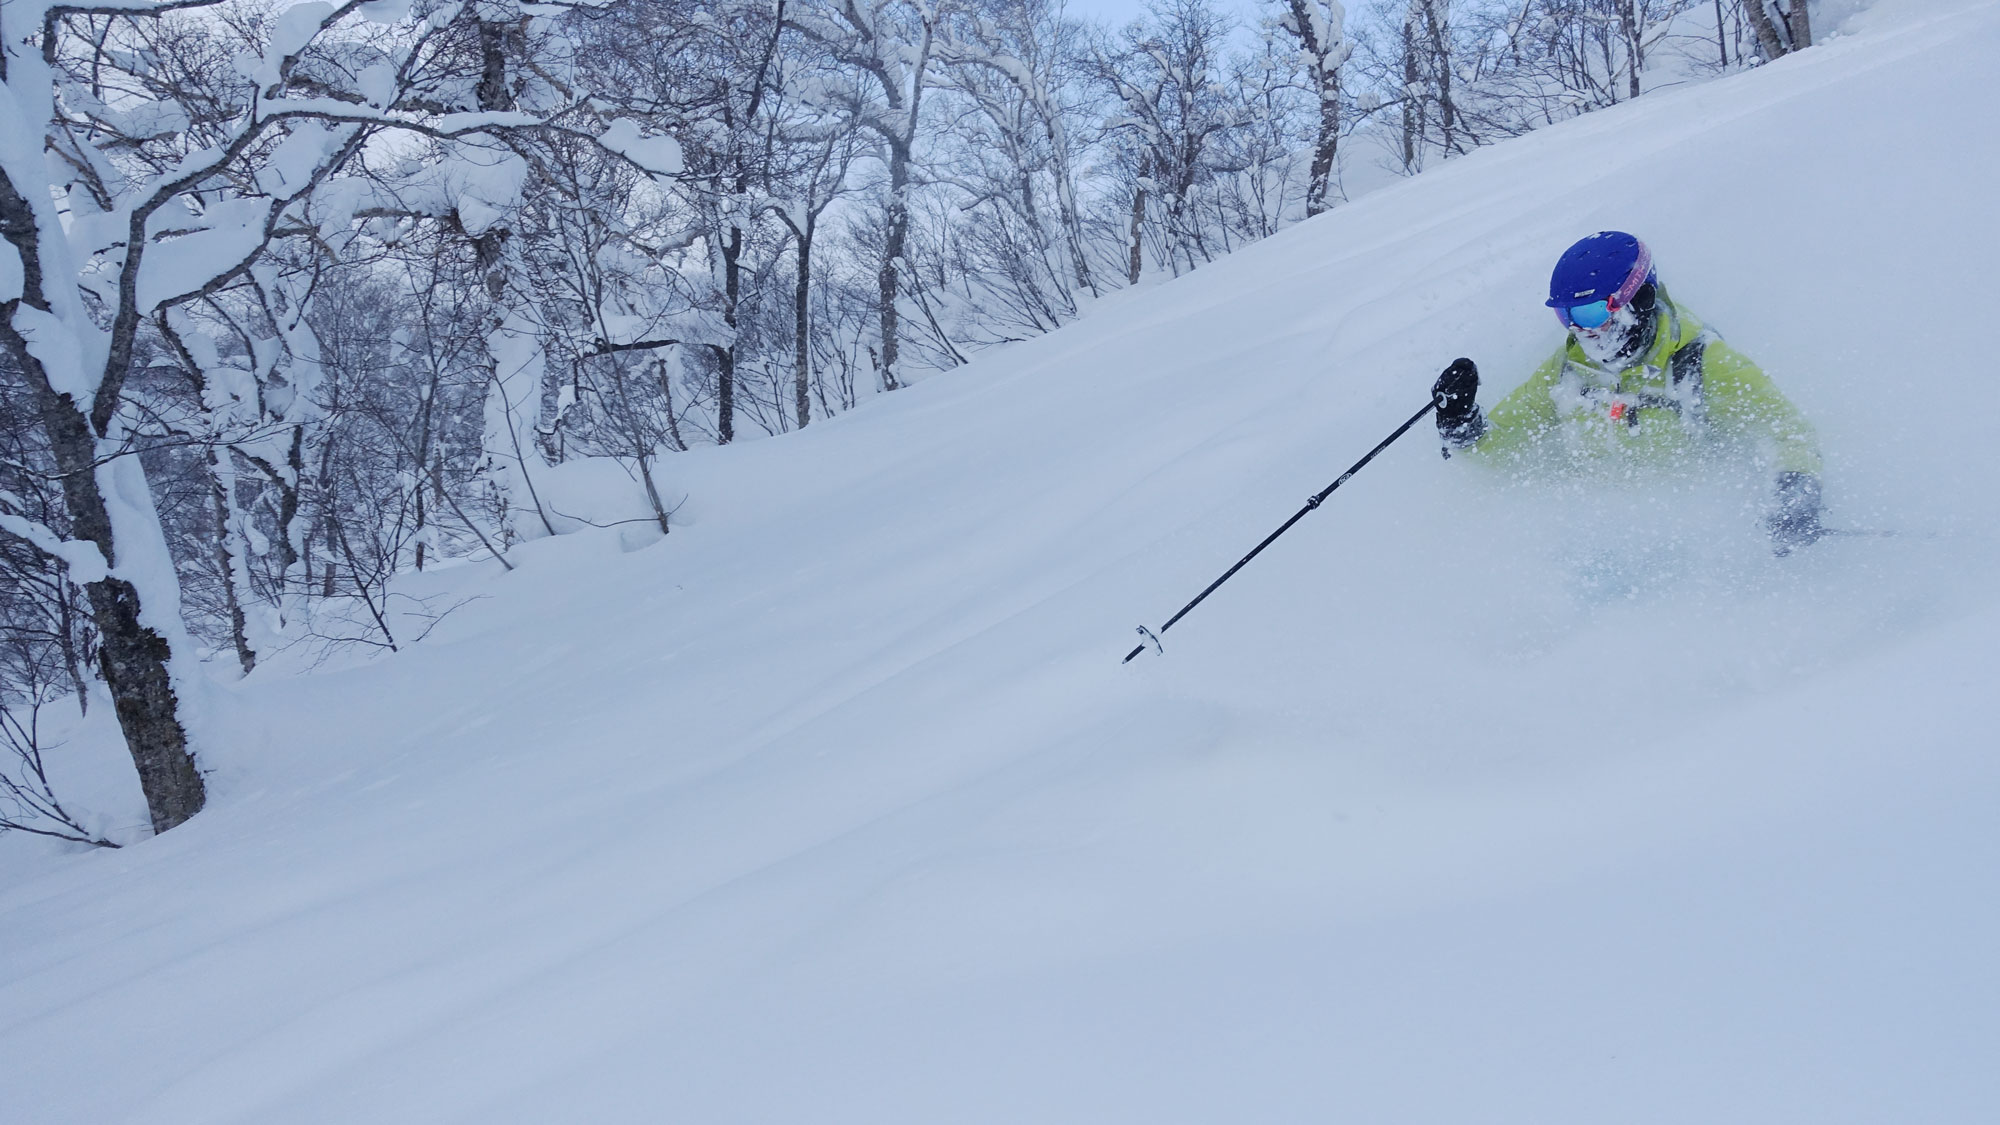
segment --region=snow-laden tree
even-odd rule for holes
[[[1345,34],[1346,11],[1340,0],[1287,0],[1276,24],[1297,42],[1300,62],[1317,111],[1306,201],[1307,217],[1327,210],[1342,124],[1341,70],[1354,51]]]
[[[726,337],[709,349],[716,369],[718,443],[726,444],[734,438],[745,279],[759,242],[770,245],[760,229],[769,223],[767,203],[777,138],[773,126],[779,44],[787,11],[787,0],[729,5],[720,17],[703,11],[692,22],[699,35],[695,50],[705,63],[700,101],[708,127],[696,130],[690,170],[697,185],[711,259],[717,309]]]
[[[1268,236],[1304,217],[1320,104],[1292,39],[1266,20],[1248,50],[1239,52],[1230,59],[1224,90],[1229,102],[1236,107],[1239,124],[1216,135],[1210,162],[1215,171],[1201,192],[1204,204],[1203,221],[1214,225],[1223,253]]]
[[[822,221],[828,210],[843,195],[860,148],[858,135],[794,102],[793,114],[778,127],[790,140],[774,173],[770,210],[785,227],[792,243],[791,333],[791,404],[795,426],[802,428],[812,421],[816,390],[823,417],[834,413],[822,381],[815,379],[814,342],[818,329],[812,312],[816,287],[816,256]],[[852,405],[851,385],[846,393],[835,398],[843,407]]]
[[[491,381],[484,341],[467,329],[487,306],[462,281],[469,258],[462,235],[426,224],[397,245],[326,268],[315,286],[309,317],[319,349],[318,421],[310,430],[305,458],[301,591],[310,604],[297,639],[311,654],[353,644],[393,651],[421,634],[428,607],[395,597],[393,582],[404,571],[424,569],[431,559],[478,552],[511,566],[496,537],[507,516],[484,468],[485,407]]]
[[[904,384],[899,371],[900,317],[899,301],[910,222],[910,197],[922,119],[921,112],[941,19],[952,0],[807,0],[787,8],[783,22],[824,50],[829,64],[810,95],[816,101],[838,107],[877,140],[887,180],[882,196],[882,229],[877,271],[878,369],[882,389],[895,390]]]
[[[199,810],[206,797],[183,715],[194,684],[172,561],[134,445],[144,439],[144,421],[121,409],[143,326],[168,311],[226,287],[247,272],[290,214],[359,146],[367,129],[288,111],[286,95],[311,43],[340,13],[322,5],[280,16],[240,80],[204,86],[197,102],[157,79],[162,67],[148,49],[156,36],[142,24],[193,4],[72,6],[22,2],[0,9],[0,229],[13,253],[0,256],[0,341],[31,390],[63,487],[71,538],[59,541],[48,528],[24,529],[65,560],[89,597],[100,639],[100,664],[141,779],[155,831],[171,829]]]
[[[990,0],[957,11],[938,47],[941,94],[968,112],[950,114],[949,150],[941,156],[939,178],[950,182],[968,198],[961,206],[983,251],[974,266],[991,275],[986,283],[1003,287],[1012,319],[1031,330],[1047,330],[1076,315],[1076,293],[1100,294],[1083,226],[1076,165],[1088,57],[1083,50],[1083,28],[1044,0]]]
[[[1148,21],[1135,23],[1122,30],[1117,44],[1099,48],[1095,75],[1118,103],[1106,131],[1130,147],[1132,217],[1128,280],[1136,284],[1141,271],[1141,239],[1149,232],[1149,204],[1157,202],[1161,212],[1157,241],[1159,261],[1176,274],[1212,257],[1211,241],[1194,190],[1212,174],[1215,138],[1245,121],[1244,108],[1228,96],[1220,66],[1230,27],[1228,19],[1207,0],[1155,0]]]
[[[300,367],[258,357],[302,350],[273,343],[298,328],[297,309],[278,308],[268,337],[253,331],[241,363],[230,362],[233,346],[194,344],[204,325],[194,311],[255,277],[274,243],[296,239],[338,250],[358,216],[386,205],[361,156],[378,136],[423,136],[448,146],[431,183],[456,212],[506,213],[520,179],[502,140],[522,130],[604,131],[579,94],[511,110],[473,110],[466,94],[494,76],[468,67],[457,40],[468,27],[481,42],[494,26],[533,32],[536,18],[513,4],[436,4],[412,13],[389,0],[296,4],[270,13],[227,11],[209,0],[124,0],[79,4],[10,0],[0,12],[0,233],[0,343],[30,391],[65,493],[67,538],[14,514],[7,527],[64,559],[88,596],[100,640],[100,666],[140,776],[155,831],[170,829],[198,811],[206,798],[188,720],[198,696],[171,555],[136,448],[160,435],[127,393],[148,331],[179,338],[184,361],[202,370],[204,410],[226,428],[239,412],[223,400],[264,400],[258,411],[292,409],[249,385]],[[606,144],[670,172],[674,154],[629,126],[608,130]],[[228,435],[208,432],[201,440],[228,446]]]

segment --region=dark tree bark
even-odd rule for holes
[[[1131,208],[1128,263],[1128,283],[1135,285],[1139,282],[1143,267],[1143,227],[1145,219],[1147,202],[1147,190],[1146,183],[1152,167],[1149,156],[1142,156]]]
[[[1788,52],[1785,37],[1771,19],[1763,0],[1744,0],[1744,8],[1748,12],[1761,54],[1766,61],[1775,60]]]
[[[737,334],[742,288],[742,258],[746,232],[733,220],[734,210],[724,238],[720,240],[724,269],[725,305],[723,315],[730,337],[726,348],[717,348],[718,368],[718,445],[733,441],[737,360],[738,356]],[[732,191],[740,200],[761,177],[764,169],[750,159],[743,142],[745,134],[755,132],[767,88],[767,75],[775,57],[784,22],[784,0],[779,0],[770,34],[749,87],[749,97],[740,121],[734,118],[734,101],[726,87],[722,99],[726,124],[730,130],[730,148],[733,180]]]
[[[919,6],[920,35],[917,41],[889,54],[882,53],[876,16],[863,14],[855,0],[846,0],[839,14],[854,36],[843,42],[815,24],[783,23],[829,47],[836,61],[869,74],[882,94],[883,112],[858,112],[857,123],[875,133],[883,144],[890,179],[882,257],[878,269],[880,348],[875,360],[885,391],[904,386],[898,374],[900,269],[907,244],[909,216],[907,195],[922,98],[935,46],[935,11]]]
[[[657,524],[663,535],[670,534],[669,515],[661,500],[652,472],[652,456],[648,453],[641,453],[635,457],[640,471],[644,488],[650,505],[654,513]]]
[[[1305,202],[1307,218],[1328,210],[1332,171],[1336,160],[1339,135],[1340,97],[1337,66],[1327,67],[1329,45],[1320,42],[1307,0],[1290,0],[1289,9],[1295,27],[1293,32],[1310,63],[1318,106],[1318,121]]]
[[[226,610],[229,620],[231,640],[243,674],[248,676],[256,666],[256,655],[247,637],[247,618],[236,581],[240,564],[233,549],[230,519],[233,506],[226,477],[219,462],[219,458],[230,456],[229,451],[210,446],[207,456],[213,512],[214,558],[223,580]]]
[[[1642,36],[1635,7],[1636,0],[1619,0],[1618,13],[1621,34],[1625,40],[1629,73],[1629,96],[1636,99],[1641,93],[1641,73],[1644,63]]]
[[[280,572],[288,583],[293,577],[293,569],[301,564],[300,544],[296,538],[300,499],[299,481],[304,479],[303,453],[305,429],[304,425],[294,425],[287,454],[288,478],[265,467],[266,475],[279,492],[278,515],[279,526],[283,533],[278,544]],[[425,407],[427,415],[431,406],[427,398]]]
[[[1339,105],[1338,90],[1321,94],[1318,130],[1309,170],[1309,181],[1306,202],[1306,212],[1308,217],[1325,212],[1330,207],[1331,175],[1336,160],[1339,135]]]
[[[718,367],[718,444],[729,444],[733,439],[733,423],[735,396],[738,311],[741,294],[741,255],[743,244],[743,231],[732,224],[722,245],[725,287],[723,319],[729,330],[729,344],[713,347]]]
[[[896,390],[901,386],[896,373],[899,354],[899,310],[897,302],[900,283],[899,269],[906,247],[908,223],[906,192],[909,177],[907,147],[892,143],[890,164],[891,182],[883,253],[878,274],[878,292],[881,345],[881,373],[884,390]]]
[[[141,621],[141,596],[132,583],[113,574],[83,586],[100,635],[99,662],[139,777],[155,834],[172,829],[199,812],[205,803],[205,786],[189,746],[168,667],[171,653],[168,641]],[[49,313],[34,211],[0,170],[0,234],[18,253],[23,273],[21,297],[0,303],[0,344],[23,373],[36,400],[37,413],[57,466],[73,536],[95,544],[108,565],[118,565],[110,511],[97,481],[98,440],[109,433],[137,327],[137,315],[115,321],[111,360],[88,418],[69,394],[56,392],[43,365],[14,326],[14,315],[21,304]]]
[[[74,585],[68,581],[67,573],[58,573],[55,583],[58,641],[66,675],[76,698],[80,714],[87,716],[89,708],[89,691],[83,675],[83,658],[77,646],[77,608],[71,594]]]
[[[481,20],[476,28],[481,56],[481,80],[476,88],[477,103],[480,110],[487,112],[511,111],[516,105],[508,85],[506,61],[510,28],[506,24]],[[477,263],[490,299],[500,301],[506,292],[506,278],[503,266],[503,249],[510,232],[505,227],[493,226],[473,240]]]
[[[803,230],[796,231],[796,273],[794,299],[795,344],[794,355],[794,408],[797,427],[803,428],[809,424],[811,417],[809,394],[810,366],[810,349],[809,322],[811,262],[815,217],[808,215]]]
[[[1436,99],[1438,103],[1442,148],[1446,151],[1465,151],[1456,139],[1457,115],[1452,92],[1452,58],[1445,20],[1439,18],[1438,0],[1422,0],[1426,34],[1430,42],[1433,66],[1436,76]]]
[[[1801,50],[1812,46],[1813,39],[1810,25],[1808,5],[1805,0],[1793,0],[1788,16],[1792,51]]]
[[[1403,92],[1401,107],[1401,152],[1403,169],[1406,174],[1416,173],[1419,156],[1419,144],[1423,125],[1421,96],[1416,92],[1421,74],[1416,42],[1416,13],[1412,11],[1406,15],[1401,31]]]
[[[192,818],[205,804],[205,787],[178,716],[178,702],[167,667],[171,654],[167,641],[141,621],[141,597],[131,582],[112,576],[83,585],[100,637],[100,665],[147,800],[153,831],[162,833]],[[26,374],[37,399],[38,413],[62,478],[62,489],[75,536],[96,545],[108,564],[117,565],[110,515],[96,478],[96,436],[70,396],[54,392],[43,369],[11,326],[12,302],[0,306],[0,343]]]

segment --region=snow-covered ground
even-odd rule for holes
[[[672,459],[685,524],[663,541],[605,529],[524,545],[514,574],[480,562],[424,576],[410,591],[470,601],[406,653],[336,672],[261,672],[210,706],[211,808],[174,833],[120,851],[65,855],[16,835],[0,843],[0,1120],[58,1122],[1988,1122],[2000,1117],[2000,770],[1993,709],[2000,656],[2000,463],[1991,354],[2000,159],[2000,3],[1883,0],[1845,37],[1757,72],[1603,112],[1449,163],[1162,287],[1118,296],[1091,318],[796,435]],[[1424,401],[1435,370],[1460,353],[1481,361],[1489,404],[1558,342],[1540,298],[1549,263],[1574,237],[1611,226],[1648,238],[1671,290],[1767,367],[1821,428],[1832,523],[1909,532],[1772,560],[1755,525],[1761,477],[1522,489],[1438,451],[1425,423],[1167,635],[1167,653],[1119,666],[1136,624],[1159,622]],[[133,820],[134,793],[94,794]]]

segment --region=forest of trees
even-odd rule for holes
[[[59,800],[43,764],[46,710],[111,705],[138,768],[155,832],[175,827],[204,804],[199,731],[185,702],[206,676],[247,673],[278,651],[407,646],[428,609],[398,604],[397,575],[473,554],[506,564],[516,542],[577,526],[537,492],[549,467],[577,458],[613,458],[630,472],[662,534],[671,527],[677,452],[810,426],[1004,343],[1060,328],[1110,291],[1189,271],[1343,200],[1342,169],[1398,174],[1660,87],[1748,66],[1812,42],[1802,0],[1392,0],[1347,12],[1338,0],[1273,0],[1247,21],[1212,0],[1160,0],[1128,27],[1075,18],[1050,0],[79,0],[6,0],[0,27],[0,517],[0,825],[110,845]]]

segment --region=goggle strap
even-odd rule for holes
[[[1652,269],[1650,250],[1640,241],[1634,266],[1621,286],[1608,300],[1608,307],[1614,311],[1626,306],[1633,298],[1645,282]]]

